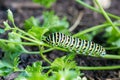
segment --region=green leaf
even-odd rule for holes
[[[7,44],[4,42],[0,41],[0,48],[4,51],[6,51],[8,48]]]
[[[0,67],[1,71],[2,71],[2,69],[6,72],[2,72],[1,73],[1,75],[7,75],[14,71],[15,70],[19,69],[17,68],[19,63],[19,57],[18,59],[19,55],[23,52],[23,46],[21,44],[9,43],[11,42],[7,43],[2,41],[0,41],[0,45],[1,43],[0,48],[3,49],[1,50],[5,52],[4,56],[1,61],[0,63]],[[8,32],[8,40],[14,42],[21,42],[21,41],[20,37],[15,35],[14,32],[10,32],[9,34]],[[9,70],[7,71],[4,70]]]
[[[6,51],[10,51],[9,52],[11,51],[11,53],[22,52],[23,50],[22,51],[23,47],[21,44],[9,43],[8,42],[7,47],[8,47]],[[14,42],[21,42],[21,38],[15,34],[13,33],[15,32],[12,32],[8,34],[8,40]]]
[[[6,67],[11,68],[12,68],[12,65],[8,63],[3,60],[0,60],[0,68]]]
[[[2,47],[2,49],[5,53],[3,59],[5,61],[14,66],[14,63],[13,63],[16,58],[18,58],[18,57],[23,51],[24,47],[20,44],[10,43],[11,42],[7,43],[1,42],[2,43],[0,47],[1,49]],[[21,42],[21,41],[20,37],[15,35],[14,32],[12,32],[8,34],[8,40],[14,42]],[[20,62],[15,62],[18,63]]]
[[[76,68],[76,64],[75,61],[74,61],[70,59],[68,58],[70,57],[66,58],[65,56],[61,58],[56,58],[51,65],[51,68],[58,71],[60,70],[67,69],[75,69]]]
[[[58,16],[54,15],[54,12],[50,11],[52,12],[44,12],[43,14],[44,18],[44,22],[42,26],[48,28],[50,32],[59,32],[68,33],[69,31],[68,30],[69,24],[66,20],[66,18],[64,18],[60,20]]]
[[[43,71],[42,67],[42,63],[40,62],[35,62],[35,64],[34,62],[32,66],[27,66],[26,70],[25,68],[26,74],[24,74],[15,79],[16,80],[23,80],[21,79],[30,80],[48,80],[46,75],[42,73],[42,69]]]
[[[30,19],[25,20],[24,25],[24,29],[27,31],[33,27],[31,26],[40,26],[40,24],[39,20],[35,18],[33,16],[29,18]]]
[[[13,72],[13,66],[7,62],[2,60],[0,60],[0,76],[5,76]]]
[[[42,63],[40,62],[34,62],[32,66],[27,66],[27,68],[25,69],[27,72],[27,74],[33,73],[37,73],[35,72],[40,73],[41,73],[42,69],[43,71],[42,67]]]
[[[28,33],[32,35],[38,39],[41,40],[43,36],[48,30],[47,28],[41,27],[32,26],[31,30],[30,28],[28,32]]]
[[[120,38],[115,41],[111,43],[111,44],[115,46],[120,47]]]
[[[7,10],[8,14],[8,18],[13,24],[14,22],[14,20],[12,11],[9,9]]]
[[[35,18],[33,16],[31,17],[30,18],[25,20],[24,25],[24,29],[27,31],[33,27],[31,26],[40,26],[40,24],[39,20]]]
[[[13,72],[13,69],[6,67],[2,67],[4,68],[0,68],[0,76],[5,76]]]
[[[47,8],[51,7],[51,5],[57,0],[33,0],[33,2],[37,3],[46,7]]]
[[[59,72],[53,74],[53,76],[51,76],[49,80],[78,80],[77,77],[79,77],[79,73],[75,72],[77,71],[71,70],[65,70],[61,71],[57,71]]]
[[[109,27],[105,29],[106,32],[104,36],[105,37],[107,38],[107,43],[111,45],[111,46],[115,46],[119,47],[120,46],[119,42],[120,44],[120,38],[119,34],[116,34],[116,31],[111,27]]]
[[[41,25],[39,21],[39,20],[33,17],[29,18],[30,19],[25,20],[24,27],[26,31],[28,31],[32,28],[34,27],[32,26],[42,27],[46,30],[49,30],[49,32],[58,32],[69,33],[69,32],[68,28],[69,24],[66,20],[66,18],[61,19],[60,20],[58,16],[54,15],[54,12],[50,11],[52,12],[45,12],[43,13],[44,19],[44,21]]]

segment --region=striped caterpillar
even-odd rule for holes
[[[46,39],[47,43],[54,45],[52,46],[57,46],[62,47],[66,49],[68,49],[68,50],[73,52],[73,51],[80,54],[94,56],[102,56],[106,54],[105,49],[101,46],[97,44],[90,41],[84,40],[82,40],[78,38],[73,38],[72,36],[68,36],[62,33],[56,32],[57,33],[53,33],[49,35]]]

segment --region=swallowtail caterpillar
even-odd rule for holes
[[[106,54],[106,52],[104,48],[100,45],[92,42],[90,41],[84,40],[78,39],[80,38],[75,38],[71,36],[66,35],[62,33],[56,32],[57,33],[53,33],[49,35],[46,39],[47,43],[54,45],[52,46],[57,46],[62,47],[69,50],[70,51],[72,51],[80,54],[94,56],[102,56]]]

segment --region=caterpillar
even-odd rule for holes
[[[57,33],[53,33],[49,35],[46,39],[47,43],[54,45],[52,46],[57,46],[65,48],[69,50],[70,51],[72,51],[80,54],[94,56],[102,56],[106,54],[106,52],[104,48],[100,45],[92,42],[90,41],[84,40],[77,38],[75,38],[71,36],[69,36],[59,32],[55,32]]]

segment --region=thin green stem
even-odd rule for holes
[[[76,1],[87,8],[88,8],[96,12],[101,13],[103,13],[101,11],[87,4],[81,0],[76,0]],[[120,20],[120,17],[107,12],[107,16],[108,15],[113,18],[116,19]]]
[[[37,39],[28,33],[27,33],[24,31],[18,28],[14,28],[16,29],[22,33],[34,39],[34,40],[38,40]]]
[[[49,62],[51,61],[47,59],[43,54],[43,45],[41,48],[39,45],[40,53],[41,57],[47,62],[51,65],[53,63]]]
[[[106,50],[109,50],[120,49],[120,47],[105,47]]]
[[[96,67],[98,66],[94,67],[84,66],[77,66],[78,69],[83,70],[107,70],[120,69],[120,65],[113,65],[115,66],[111,65],[113,66],[102,66]],[[47,66],[42,68],[46,69],[49,69],[51,67],[49,66]]]
[[[48,66],[44,66],[43,69],[50,69],[52,67]]]
[[[14,33],[18,36],[19,36],[24,39],[30,41],[39,45],[46,46],[47,47],[51,47],[51,46],[43,42],[38,41],[34,40],[31,39],[24,36],[20,35],[16,33]],[[69,52],[67,50],[59,47],[54,47],[52,48],[59,50],[66,51]]]
[[[67,52],[69,51],[64,48],[58,47],[54,47],[54,49],[63,51]]]
[[[37,41],[26,37],[16,33],[13,33],[20,37],[26,40],[30,41],[39,45],[43,45],[43,42]]]
[[[53,73],[53,70],[51,69],[49,70],[48,70],[46,74],[47,74],[48,77],[52,71]]]
[[[31,54],[39,54],[41,52],[37,51],[28,51],[26,50],[22,53]]]
[[[48,47],[52,47],[47,44],[43,43],[41,43],[39,42],[31,39],[23,36],[16,33],[14,33],[18,35],[16,36],[19,36],[23,38],[32,42],[34,43],[21,42],[13,42],[8,40],[0,39],[0,41],[9,42],[11,42],[16,44],[20,43],[18,44],[31,45],[42,45]],[[47,50],[44,50],[43,53],[45,53],[55,49],[67,52],[69,51],[63,48],[58,47],[54,47]],[[104,56],[103,57],[103,58],[110,59],[120,59],[120,56],[116,55],[106,55]],[[26,51],[24,52],[35,54],[37,53],[38,55],[38,52],[30,52]]]
[[[17,42],[8,40],[2,39],[0,39],[0,41],[5,42],[17,44],[30,45],[38,45],[36,43],[24,42]]]
[[[14,28],[17,28],[14,22],[11,23],[13,24]]]
[[[120,34],[120,32],[118,28],[116,28],[116,27],[111,20],[105,11],[99,3],[98,0],[94,0],[100,9],[102,13],[106,19],[111,25],[115,31],[119,34]]]
[[[88,67],[84,66],[82,67],[83,66],[79,66],[77,67],[81,70],[111,70],[116,69],[120,69],[120,65],[115,65],[117,66],[106,66],[94,67]]]
[[[46,53],[51,51],[55,49],[56,48],[50,48],[48,49],[43,51],[43,53]]]
[[[30,51],[24,50],[24,53],[31,54],[39,54],[41,52],[37,51]],[[55,49],[56,48],[49,48],[51,49],[44,50],[43,53],[46,53],[51,51]]]
[[[32,45],[36,45],[38,44],[32,43],[20,42],[13,42],[8,40],[4,40],[0,39],[0,41],[8,42],[12,43],[10,42],[17,44]],[[103,58],[110,59],[120,59],[120,56],[118,55],[104,55]],[[57,47],[54,48],[51,48],[47,50],[44,50],[43,53],[45,53],[51,51],[55,49],[67,52],[69,51],[63,48]],[[30,54],[38,54],[40,52],[35,51],[37,52],[30,52],[26,50],[23,52]],[[50,46],[49,45],[49,47],[50,47]]]
[[[108,59],[120,59],[120,55],[113,55],[107,54],[103,56],[103,58]]]
[[[98,29],[103,28],[109,25],[110,24],[104,24],[100,25],[94,26],[84,30],[77,33],[73,35],[73,37],[77,37],[84,34]]]
[[[30,41],[32,42],[27,43],[29,42],[15,42],[7,40],[1,39],[0,40],[1,41],[12,43],[17,44],[31,45],[37,45],[35,46],[39,45],[46,46],[46,47],[50,47],[50,49],[43,51],[43,53],[45,53],[51,51],[55,49],[65,51],[69,52],[67,50],[59,47],[55,47],[51,48],[53,46],[51,46],[43,42],[38,41],[34,40],[31,39],[24,36],[20,35],[16,33],[13,33],[20,37],[26,40]],[[31,53],[29,52],[25,51],[28,53]],[[32,53],[35,54],[37,52]]]
[[[94,26],[84,30],[77,33],[73,35],[73,37],[77,37],[87,33],[93,31],[103,28],[108,27],[111,25],[109,24],[102,24],[100,25]],[[117,26],[120,26],[120,24],[115,22],[113,24]]]

